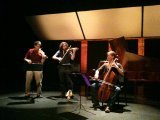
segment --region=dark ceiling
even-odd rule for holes
[[[11,14],[18,15],[16,14],[27,15],[32,15],[43,14],[56,13],[73,12],[78,11],[104,9],[111,8],[130,7],[148,5],[153,5],[160,4],[160,0],[2,0],[1,3],[1,8],[4,14]]]

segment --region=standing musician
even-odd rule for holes
[[[71,45],[70,48],[67,42],[61,42],[59,46],[59,50],[52,56],[52,59],[58,60],[59,61],[58,70],[60,81],[61,97],[65,97],[66,96],[68,100],[73,97],[73,92],[72,94],[73,88],[73,83],[71,77],[70,79],[70,75],[72,71],[72,64],[71,64],[74,59],[75,59],[76,51],[79,49],[77,48],[71,48]]]
[[[24,59],[26,62],[28,67],[26,71],[26,76],[25,91],[25,97],[30,97],[30,89],[33,76],[34,77],[35,77],[37,89],[37,96],[35,97],[40,97],[40,96],[42,92],[41,88],[42,88],[43,71],[43,64],[48,57],[47,56],[41,48],[41,41],[35,41],[34,44],[34,48],[30,48],[27,52]]]
[[[107,84],[105,83],[109,83],[107,81],[108,77],[107,79],[106,75],[110,74],[111,70],[114,70],[114,75],[115,75],[117,79],[116,82],[114,79],[114,82],[107,85],[110,90],[111,87],[111,94],[109,94],[109,98],[104,102],[107,102],[107,106],[105,110],[106,113],[109,113],[113,106],[113,104],[114,104],[117,97],[118,96],[121,89],[118,85],[119,81],[124,79],[124,71],[122,65],[115,60],[117,60],[116,55],[117,54],[113,51],[109,51],[108,53],[107,51],[107,62],[106,62],[100,67],[95,71],[95,75],[94,75],[93,79],[97,81],[99,80],[99,73],[103,71],[104,72],[106,73],[103,78],[102,82],[94,82],[91,86],[91,94],[93,106],[95,108],[100,107],[99,103],[100,99],[98,98],[100,89],[101,86]]]

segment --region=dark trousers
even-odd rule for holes
[[[102,83],[98,82],[94,83],[91,85],[91,93],[92,101],[93,105],[95,105],[99,104],[98,96],[98,92],[99,88],[100,87]],[[117,86],[118,87],[115,87],[114,91],[112,93],[109,98],[106,102],[107,102],[107,106],[111,108],[114,104],[121,90],[121,88]]]
[[[65,92],[67,92],[69,90],[73,90],[73,84],[72,80],[70,76],[72,72],[72,68],[71,65],[59,65],[58,68],[59,77],[60,81],[60,89],[63,94],[65,94]]]

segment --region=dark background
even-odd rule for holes
[[[30,1],[23,1],[17,0],[13,1],[9,0],[2,0],[0,3],[0,16],[1,20],[0,25],[1,30],[0,35],[0,52],[1,50],[0,59],[0,73],[1,77],[0,82],[0,93],[12,91],[24,91],[25,77],[25,72],[23,68],[24,61],[23,60],[25,54],[29,48],[33,47],[33,42],[40,39],[36,36],[27,22],[26,23],[25,17],[28,15],[32,15],[49,13],[53,13],[64,12],[85,10],[98,9],[109,8],[124,7],[133,6],[146,5],[159,4],[159,0],[129,0],[125,0],[121,2],[117,0],[111,0],[107,3],[102,0],[88,0],[85,3],[84,0],[77,0],[75,3],[75,0],[49,0],[45,1],[41,0]],[[58,64],[50,58],[56,51],[58,47],[60,41],[54,41],[42,40],[43,49],[49,57],[49,58],[45,63],[44,69],[44,73],[43,90],[53,90],[58,89],[58,79],[56,65]],[[94,42],[90,41],[88,44],[88,69],[96,68],[98,60],[106,59],[105,58],[107,42],[105,41],[98,42]],[[155,51],[159,52],[159,39],[154,40],[147,40],[145,48],[145,56],[159,58],[159,55]],[[137,53],[137,40],[133,40],[131,41],[127,41],[127,46],[128,46],[127,50],[130,52]],[[73,44],[73,46],[78,46],[80,49],[80,41],[69,41],[69,44]],[[80,51],[76,62],[77,64],[80,60]]]

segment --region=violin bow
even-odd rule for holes
[[[67,51],[62,58],[61,61],[58,62],[61,63],[61,62],[69,51],[69,50],[71,47],[71,45],[70,45]]]

